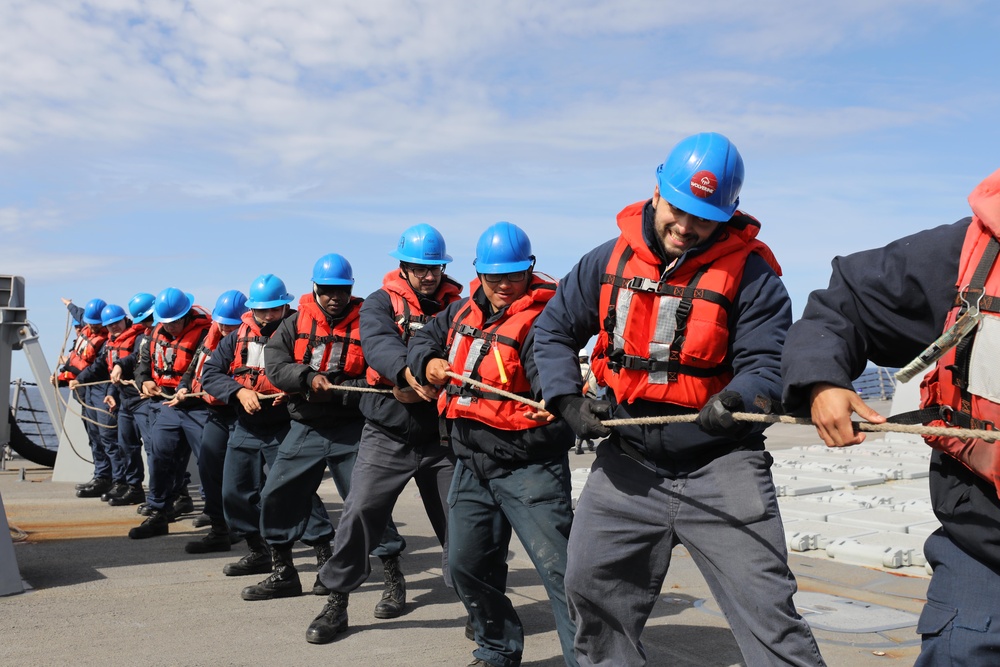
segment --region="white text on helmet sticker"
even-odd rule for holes
[[[691,177],[690,184],[691,193],[697,197],[702,198],[707,198],[713,195],[718,185],[717,177],[711,172],[707,170],[703,170],[696,173]]]

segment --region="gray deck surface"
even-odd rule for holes
[[[171,526],[170,536],[141,541],[128,540],[127,530],[140,522],[133,507],[111,508],[97,500],[75,498],[72,484],[50,482],[50,471],[26,467],[22,482],[19,461],[0,475],[0,491],[10,524],[28,535],[14,547],[22,578],[30,588],[23,594],[0,598],[0,665],[320,665],[467,665],[475,644],[464,638],[465,609],[440,579],[440,552],[412,482],[400,499],[393,517],[409,544],[403,563],[409,591],[407,613],[395,620],[375,620],[371,612],[381,593],[381,566],[374,558],[372,577],[350,598],[350,631],[332,645],[312,646],[303,639],[306,627],[324,603],[315,596],[247,603],[238,596],[241,588],[264,577],[223,577],[222,566],[244,555],[245,544],[235,545],[231,553],[192,557],[183,551],[184,543],[208,530],[193,528],[189,517]],[[839,563],[833,560],[792,554],[790,561],[799,583],[798,608],[812,624],[828,665],[912,665],[920,647],[914,626],[926,593],[928,578]],[[682,547],[677,549],[661,597],[643,637],[650,665],[723,666],[743,664],[739,650],[702,577]],[[527,630],[524,665],[554,667],[562,663],[548,600],[524,550],[515,538],[511,547],[509,593]],[[819,442],[811,428],[777,425],[769,433],[769,448],[776,450]],[[294,551],[304,587],[310,589],[316,571],[312,549],[302,546]],[[335,519],[341,503],[329,479],[320,492]],[[572,469],[588,468],[594,454],[570,454]]]

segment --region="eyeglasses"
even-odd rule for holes
[[[403,269],[412,274],[418,279],[422,279],[430,275],[436,277],[441,276],[444,270],[444,265],[435,265],[431,266],[404,264]]]
[[[336,294],[345,294],[350,295],[352,289],[350,285],[325,285],[315,284],[315,293],[319,296],[332,296]]]
[[[484,281],[491,284],[496,284],[505,281],[509,283],[514,283],[519,282],[525,279],[527,275],[528,271],[521,271],[502,274],[481,274]]]

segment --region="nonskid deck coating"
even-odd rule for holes
[[[203,535],[207,529],[194,529],[189,518],[170,525],[170,536],[136,542],[125,537],[129,528],[141,522],[133,507],[111,508],[96,499],[75,499],[72,484],[48,482],[46,471],[28,472],[22,483],[16,468],[0,475],[0,489],[11,525],[28,532],[28,540],[15,548],[22,576],[32,588],[24,594],[0,599],[0,616],[6,640],[0,644],[1,664],[44,664],[105,665],[114,659],[149,665],[210,665],[312,664],[319,660],[329,664],[372,665],[465,665],[475,645],[464,639],[465,610],[440,580],[440,552],[413,484],[406,488],[393,514],[409,544],[403,563],[409,587],[409,611],[398,619],[378,621],[370,613],[381,594],[381,567],[375,558],[373,575],[350,599],[351,630],[331,646],[311,646],[304,641],[305,628],[322,607],[323,599],[315,596],[249,603],[239,599],[239,589],[264,577],[223,577],[222,566],[243,556],[246,546],[234,545],[233,552],[192,557],[183,552],[184,542]],[[678,547],[658,602],[643,637],[650,665],[723,667],[743,664],[739,650],[704,581],[685,550]],[[793,554],[789,558],[805,601],[838,599],[915,617],[923,605],[928,580]],[[527,630],[524,666],[551,667],[563,664],[547,598],[526,554],[515,538],[511,546],[509,593]],[[828,665],[912,665],[920,648],[913,626],[866,632],[814,630]],[[312,550],[300,545],[294,551],[304,588],[310,589],[316,568]],[[816,441],[814,434],[795,432],[791,438],[769,438],[768,448],[780,449]],[[341,503],[329,479],[320,490],[335,519]],[[570,454],[572,468],[588,467],[594,454]]]

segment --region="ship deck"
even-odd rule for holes
[[[0,599],[4,632],[0,658],[3,664],[46,664],[103,665],[117,661],[148,665],[336,664],[341,665],[466,665],[475,645],[464,638],[465,609],[440,578],[440,550],[412,482],[401,497],[393,515],[409,545],[402,562],[408,585],[408,611],[396,620],[376,620],[371,613],[381,593],[381,566],[375,558],[371,578],[350,597],[350,630],[332,645],[314,646],[304,640],[305,629],[324,603],[314,596],[259,602],[242,601],[240,589],[264,577],[224,577],[221,567],[245,554],[245,544],[234,545],[233,552],[195,556],[184,553],[183,544],[208,530],[193,528],[191,515],[171,525],[170,536],[140,541],[127,539],[128,529],[141,521],[132,507],[112,508],[97,500],[75,498],[72,483],[51,482],[51,471],[14,461],[0,475],[0,492],[12,530],[19,538],[14,549],[26,592]],[[797,608],[810,621],[828,665],[912,665],[920,649],[915,627],[929,581],[922,567],[889,568],[845,563],[814,550],[789,555],[799,586]],[[651,664],[718,667],[743,664],[739,649],[706,584],[683,547],[678,547],[658,602],[642,638]],[[524,665],[550,667],[563,664],[548,602],[536,572],[515,537],[509,560],[509,592],[526,629]],[[792,449],[818,443],[811,429],[774,426],[767,445],[777,456],[811,456],[810,449]],[[305,589],[311,588],[316,568],[312,550],[302,545],[294,552]],[[577,487],[595,455],[570,453]],[[328,478],[320,489],[334,520],[341,502]]]

